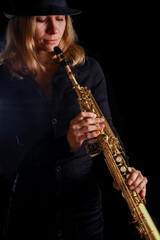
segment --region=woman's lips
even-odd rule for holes
[[[55,39],[53,40],[45,40],[43,41],[47,44],[55,44],[58,40],[59,39]]]

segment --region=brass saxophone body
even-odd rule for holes
[[[118,184],[123,196],[127,203],[134,221],[138,230],[140,234],[140,239],[151,240],[160,240],[160,235],[152,219],[145,206],[145,200],[141,198],[140,194],[134,191],[129,190],[128,185],[127,187],[126,181],[129,177],[131,172],[131,168],[126,165],[125,158],[125,154],[120,143],[118,138],[115,136],[103,114],[95,100],[90,90],[85,87],[79,85],[76,80],[74,75],[72,72],[68,60],[64,56],[62,52],[59,47],[55,47],[54,50],[56,54],[59,61],[64,67],[73,86],[73,89],[76,91],[81,111],[91,112],[95,113],[98,118],[104,117],[105,121],[105,126],[100,135],[96,139],[96,143],[93,139],[92,142],[86,146],[87,151],[92,157],[98,154],[102,151],[104,155],[106,164],[113,178]]]

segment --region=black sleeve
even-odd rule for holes
[[[125,148],[117,131],[113,123],[110,109],[108,97],[107,88],[107,80],[104,75],[103,71],[99,63],[97,62],[95,62],[94,71],[95,72],[93,81],[93,85],[91,90],[94,97],[96,101],[108,123],[114,134],[119,140],[120,144],[122,147],[124,152],[125,152]],[[128,158],[127,154],[126,156],[125,154],[125,160],[128,165],[129,165]]]

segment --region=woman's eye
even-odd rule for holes
[[[37,17],[36,20],[37,22],[42,23],[46,23],[48,19],[49,22],[50,19],[46,17]],[[63,21],[66,19],[62,16],[57,16],[55,19],[58,21]]]
[[[57,21],[64,21],[64,18],[62,17],[57,17]]]
[[[36,21],[42,23],[46,22],[46,18],[37,18]]]

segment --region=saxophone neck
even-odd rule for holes
[[[60,63],[65,69],[68,76],[73,86],[73,87],[77,87],[79,86],[78,82],[77,82],[75,77],[73,73],[72,72],[71,68],[70,68],[68,59],[66,59],[63,53],[59,47],[57,46],[53,48],[55,49],[54,50]]]
[[[66,64],[65,69],[72,84],[74,88],[80,88],[80,86],[77,81],[75,77],[75,76],[71,70],[71,69],[68,64],[67,66]]]

